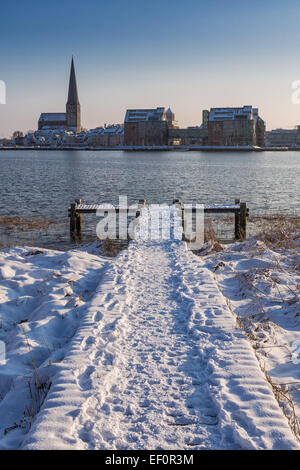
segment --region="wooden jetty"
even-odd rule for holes
[[[111,212],[118,214],[123,212],[132,214],[133,208],[118,208],[105,208],[105,204],[95,204],[91,205],[87,204],[83,204],[81,200],[78,199],[73,202],[68,210],[70,219],[70,236],[73,241],[81,240],[82,236],[82,214],[96,214],[98,210],[102,210],[104,214]],[[247,227],[247,219],[249,215],[249,209],[246,202],[243,202],[239,199],[235,199],[234,204],[228,204],[220,205],[218,204],[204,205],[204,213],[217,214],[234,214],[234,239],[242,241],[246,239]],[[174,199],[172,204],[177,204],[182,215],[182,225],[184,230],[184,211],[191,211],[192,213],[196,213],[197,207],[185,208],[180,199]],[[146,205],[146,200],[139,200],[138,207],[135,216],[137,219],[140,215],[141,208]]]

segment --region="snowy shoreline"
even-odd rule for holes
[[[296,435],[300,438],[300,231],[289,234],[284,243],[269,242],[265,243],[260,237],[254,237],[243,243],[235,243],[222,247],[222,251],[215,252],[212,244],[208,244],[199,255],[203,257],[204,264],[212,273],[231,311],[236,315],[239,324],[244,330],[254,350],[261,367],[265,372],[283,409]]]
[[[292,397],[298,421],[300,416],[300,366],[291,348],[300,337],[299,287],[300,283],[299,260],[300,237],[298,233],[293,239],[293,247],[277,249],[255,238],[245,242],[223,246],[216,253],[208,243],[199,256],[183,251],[184,243],[150,245],[133,242],[115,258],[107,258],[100,253],[96,243],[64,252],[28,247],[11,248],[0,251],[0,340],[6,343],[7,364],[0,367],[0,449],[35,448],[147,448],[160,447],[153,433],[157,432],[163,448],[298,448],[287,422],[296,430],[297,424],[283,393],[279,398],[287,417],[272,402],[273,391],[261,370],[265,368],[274,384],[280,384],[284,393]],[[149,344],[149,357],[143,350],[149,341],[147,335],[136,351],[148,364],[154,375],[147,378],[148,399],[142,403],[128,401],[127,407],[112,400],[128,390],[117,391],[119,375],[135,367],[138,374],[130,379],[139,382],[141,364],[131,364],[126,345],[140,341],[132,334],[135,330],[143,337],[143,327],[157,337],[158,342]],[[170,336],[162,336],[159,316],[169,307],[170,318],[166,326],[173,322],[183,356],[194,366],[205,364],[205,371],[190,381],[190,369],[177,369],[181,350],[174,349],[166,363],[161,356],[161,342],[166,350]],[[166,403],[174,402],[172,412],[155,404],[157,385],[162,381],[162,395],[165,377],[175,369],[165,393],[174,389],[174,398],[169,397]],[[240,370],[229,354],[231,344],[244,344],[240,358],[249,369],[238,386]],[[138,297],[148,280],[154,296],[167,295],[175,289],[179,296],[158,303],[145,291],[145,299]],[[240,411],[246,407],[244,382],[250,379],[249,418]],[[152,421],[157,413],[166,413],[166,423],[154,430]],[[160,256],[166,271],[161,271],[160,262],[151,270],[153,259],[152,251]],[[101,402],[94,401],[98,381],[104,387]],[[145,321],[135,325],[135,315],[141,308],[145,313]],[[196,385],[207,394],[206,402],[200,404]],[[189,352],[183,339],[185,334],[196,344]],[[105,419],[109,422],[107,429],[95,428],[95,422]],[[131,422],[132,433],[124,434],[122,422]],[[196,418],[204,405],[210,413],[203,414],[198,427]],[[268,412],[259,409],[264,395]],[[182,402],[182,395],[191,406],[185,409]],[[156,285],[153,276],[156,272],[161,281]],[[66,432],[64,418],[73,429]],[[231,394],[226,392],[226,383],[231,385]],[[197,350],[200,339],[206,346]],[[74,381],[75,368],[78,368],[78,380]],[[116,436],[112,429],[117,426],[120,432]],[[166,290],[159,294],[163,282]],[[91,364],[85,365],[93,357]]]

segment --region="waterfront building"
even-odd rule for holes
[[[130,109],[126,111],[124,126],[124,143],[128,146],[160,146],[168,144],[168,130],[172,125],[174,114],[169,112],[167,117],[167,110],[163,107],[159,107],[155,109]]]
[[[210,109],[208,121],[208,145],[217,146],[221,145],[244,146],[265,146],[265,123],[259,116],[258,109],[251,106],[242,106],[244,107],[212,108]]]
[[[15,143],[13,139],[5,138],[1,138],[0,141],[0,147],[4,147],[11,146],[15,145]]]
[[[181,145],[188,146],[199,145],[197,146],[207,145],[207,140],[208,132],[206,128],[202,125],[198,126],[183,128],[175,128],[169,129],[168,134],[168,145]]]
[[[293,129],[276,129],[266,132],[266,145],[272,147],[272,146],[281,147],[300,147],[300,126],[297,126]]]
[[[178,123],[175,119],[175,115],[172,111],[170,107],[169,107],[166,112],[166,117],[169,129],[174,129],[179,127],[178,124]]]
[[[206,129],[208,129],[209,111],[208,110],[203,110],[202,113],[202,126]]]
[[[88,131],[87,142],[88,146],[99,147],[113,147],[120,146],[124,145],[124,126],[120,124],[113,124],[108,126],[95,128]]]
[[[172,145],[195,146],[202,146],[207,145],[208,135],[208,126],[209,110],[202,110],[202,125],[198,126],[190,126],[186,128],[182,128],[176,127],[169,128],[168,137],[168,145]]]
[[[41,113],[38,123],[38,130],[67,130],[72,132],[77,133],[81,132],[81,110],[78,95],[77,84],[74,63],[73,57],[72,57],[70,74],[68,94],[68,97],[66,105],[66,112],[64,113],[58,112],[60,113]]]

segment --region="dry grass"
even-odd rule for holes
[[[10,238],[2,236],[0,239],[0,250],[7,249],[19,245],[14,237],[10,237]]]
[[[29,341],[25,331],[23,327],[23,331],[28,347],[30,355],[32,367],[32,375],[27,381],[30,397],[30,401],[28,405],[25,409],[22,417],[18,423],[15,423],[8,427],[4,431],[4,435],[13,430],[18,428],[22,428],[29,429],[35,416],[38,414],[43,404],[52,384],[49,378],[41,378],[38,372]],[[51,356],[50,348],[47,345],[47,347]]]
[[[29,236],[26,237],[26,240],[19,239],[19,237],[15,236],[15,232],[8,232],[1,235],[1,226],[0,228],[0,250],[5,249],[12,248],[12,247],[28,245],[35,246],[36,244],[35,234],[29,232]]]
[[[0,229],[12,230],[16,229],[20,231],[35,230],[42,230],[48,228],[53,222],[52,220],[44,217],[32,217],[10,216],[0,216]]]
[[[267,380],[271,386],[276,399],[281,407],[284,413],[288,420],[291,429],[299,442],[300,442],[300,427],[298,418],[296,413],[293,399],[287,387],[277,384],[273,381],[271,377],[261,364],[261,367],[265,374]]]
[[[110,257],[114,257],[118,255],[120,251],[127,247],[128,243],[129,242],[122,242],[118,240],[105,239],[99,246],[103,252],[104,256]]]
[[[36,414],[40,411],[42,405],[48,393],[51,386],[51,383],[49,379],[44,379],[40,378],[33,355],[32,350],[28,338],[24,329],[23,330],[24,334],[28,347],[31,359],[33,371],[32,377],[28,381],[28,385],[31,399],[31,403],[26,409],[24,415],[28,417],[29,421],[29,425],[31,425],[32,420]]]
[[[208,219],[205,224],[204,231],[204,241],[207,242],[213,242],[213,243],[217,242],[217,239],[214,228],[213,228],[211,219]]]
[[[38,217],[3,216],[0,216],[0,250],[26,244],[34,246],[36,236],[44,231],[46,231],[54,221],[46,218]]]
[[[247,238],[254,236],[268,244],[274,244],[275,248],[293,248],[293,234],[299,232],[300,228],[300,216],[290,216],[279,214],[278,215],[249,217],[247,220]],[[216,241],[220,238],[224,243],[232,242],[234,238],[234,218],[226,215],[221,217],[205,217],[205,226],[204,230],[206,242]]]
[[[213,228],[211,220],[208,220],[205,225],[204,230],[204,240],[205,244],[202,248],[197,250],[192,250],[196,254],[203,255],[203,254],[207,255],[213,253],[217,253],[223,250],[222,246],[217,239],[215,232]]]
[[[257,227],[258,231],[256,237],[267,245],[271,245],[275,249],[293,249],[295,246],[295,240],[300,230],[300,216],[293,216],[289,217],[282,215],[273,215],[275,216],[263,217],[258,217],[249,219],[249,222],[253,222]]]

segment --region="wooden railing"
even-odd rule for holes
[[[249,209],[246,203],[236,199],[234,204],[222,205],[213,204],[211,205],[204,205],[204,213],[218,214],[223,214],[234,213],[234,236],[235,240],[246,240],[247,224],[247,219],[249,215]],[[72,240],[80,240],[82,236],[82,214],[86,214],[97,213],[97,210],[101,209],[104,213],[108,213],[111,211],[115,213],[127,213],[130,211],[132,214],[132,209],[128,208],[119,208],[117,207],[112,209],[108,208],[106,209],[103,204],[93,204],[95,205],[82,204],[82,200],[76,200],[70,207],[68,210],[70,219],[70,235]],[[174,199],[172,204],[177,204],[182,212],[182,217],[183,229],[184,227],[184,210],[192,211],[192,213],[196,213],[197,209],[196,207],[185,209],[183,203],[178,199]],[[139,217],[141,208],[146,204],[146,200],[139,200],[138,207],[136,211],[136,217]]]

